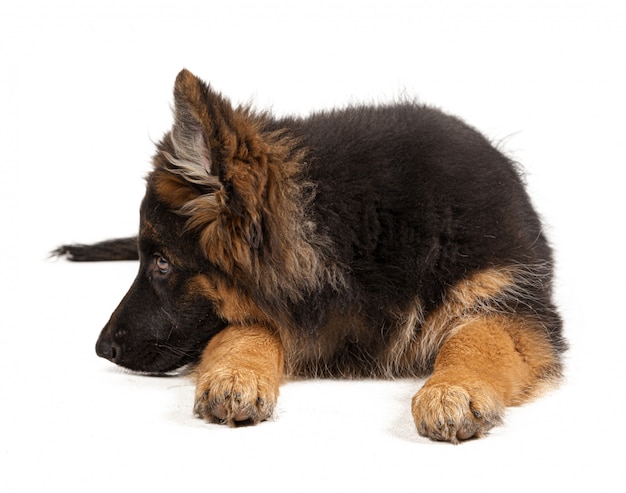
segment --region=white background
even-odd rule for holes
[[[0,488],[4,491],[213,491],[217,489],[285,491],[523,491],[570,491],[574,486],[599,491],[624,491],[624,394],[625,324],[622,316],[625,272],[623,259],[626,4],[623,0],[345,1],[136,1],[4,0],[0,7],[0,277]],[[430,442],[417,436],[410,418],[410,400],[421,381],[373,382],[305,381],[284,385],[275,419],[259,426],[234,430],[201,422],[192,416],[193,382],[184,378],[152,378],[129,374],[96,357],[93,348],[98,333],[134,278],[136,263],[80,265],[48,260],[47,253],[62,242],[98,240],[133,233],[154,143],[170,126],[171,89],[177,72],[186,66],[238,103],[251,101],[278,114],[299,113],[359,101],[383,101],[406,94],[464,117],[525,165],[530,192],[546,223],[558,257],[557,300],[562,309],[570,342],[566,384],[545,398],[507,413],[506,425],[486,438],[456,446]]]

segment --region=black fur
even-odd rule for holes
[[[425,304],[427,314],[444,303],[446,291],[458,281],[486,268],[525,265],[544,281],[540,286],[525,285],[526,300],[520,299],[518,310],[540,313],[556,346],[563,346],[560,319],[551,302],[550,280],[553,260],[540,220],[525,190],[516,165],[479,133],[459,119],[433,108],[406,102],[387,106],[357,107],[320,113],[307,118],[286,118],[268,122],[268,130],[288,128],[308,151],[303,179],[315,185],[315,196],[309,211],[311,218],[332,240],[336,262],[348,270],[352,288],[340,295],[327,288],[292,309],[300,327],[313,328],[322,326],[330,307],[359,306],[378,327],[385,322],[385,307],[404,307],[418,296]]]

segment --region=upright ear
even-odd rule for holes
[[[208,143],[205,138],[201,115],[203,111],[202,92],[201,82],[185,68],[177,77],[174,90],[174,123],[171,134],[173,145],[178,159],[185,160],[195,164],[200,164],[210,173],[211,159]]]
[[[210,175],[220,176],[219,163],[227,162],[234,153],[237,138],[234,132],[234,111],[229,101],[214,91],[206,84],[187,69],[183,69],[178,75],[174,87],[174,125],[172,129],[172,140],[178,158],[202,166]]]
[[[177,76],[174,89],[174,124],[170,135],[179,169],[186,168],[179,175],[194,183],[202,183],[201,174],[208,173],[207,182],[214,184],[218,179],[222,187],[218,199],[231,226],[241,232],[251,247],[258,248],[260,244],[264,203],[264,192],[267,180],[267,170],[266,147],[259,132],[259,121],[247,108],[233,108],[230,102],[190,72],[184,69]]]
[[[246,107],[235,106],[187,70],[182,70],[177,77],[174,90],[174,126],[164,141],[156,164],[159,168],[155,182],[162,196],[176,197],[177,208],[187,216],[187,228],[199,231],[199,240],[207,257],[228,273],[243,272],[260,285],[265,282],[269,294],[276,290],[274,279],[293,279],[293,287],[305,283],[302,279],[314,279],[316,274],[305,274],[320,265],[305,239],[301,207],[304,190],[296,177],[300,175],[306,152],[287,129],[271,131],[275,123],[269,114],[256,112]],[[261,262],[283,273],[267,276],[266,270],[257,268]]]

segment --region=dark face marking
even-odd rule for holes
[[[198,251],[196,238],[184,231],[184,219],[174,213],[148,190],[141,207],[141,223],[139,239],[140,266],[136,279],[102,331],[96,345],[97,354],[117,364],[135,371],[154,373],[162,373],[171,371],[198,360],[202,351],[210,339],[225,326],[225,322],[215,313],[214,304],[198,286],[195,278],[208,275],[206,261]]]

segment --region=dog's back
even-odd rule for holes
[[[309,204],[309,214],[318,229],[317,234],[327,236],[332,246],[329,256],[344,274],[349,290],[322,289],[292,308],[298,329],[314,332],[329,323],[329,318],[335,317],[347,324],[354,315],[345,314],[347,305],[362,319],[352,326],[370,325],[378,337],[381,327],[396,326],[398,314],[419,311],[422,322],[450,301],[449,292],[452,287],[482,272],[504,272],[515,277],[509,290],[516,292],[515,310],[538,317],[556,345],[561,345],[560,320],[550,301],[552,258],[539,219],[532,206],[514,164],[479,133],[458,119],[431,108],[407,102],[388,106],[355,107],[318,114],[302,119],[281,119],[267,123],[269,129],[287,128],[307,151],[302,180],[309,182],[315,193]],[[360,347],[351,349],[360,362],[350,366],[363,369],[364,354],[377,355],[379,341],[368,346],[362,331],[352,337],[360,340]],[[491,300],[485,299],[480,302],[503,311],[510,300],[498,299],[500,293]],[[334,368],[339,375],[359,371],[335,366],[327,361],[323,368]],[[339,350],[341,363],[345,366],[349,351]]]

